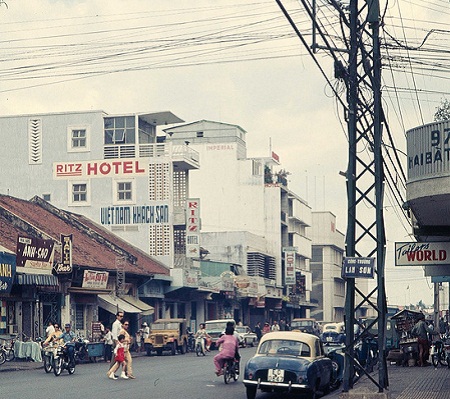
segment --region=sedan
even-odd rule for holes
[[[332,360],[324,355],[322,344],[317,336],[296,331],[281,331],[266,333],[261,339],[255,356],[246,363],[243,383],[246,387],[247,399],[255,399],[258,389],[264,392],[300,393],[307,394],[310,399],[316,399],[318,391],[326,394],[334,384],[334,376]]]
[[[239,335],[240,336],[239,341],[240,345],[244,347],[246,346],[250,346],[252,347],[256,345],[257,341],[257,337],[255,333],[247,326],[237,326],[236,325],[235,330]]]

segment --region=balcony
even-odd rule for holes
[[[151,144],[127,144],[105,145],[104,148],[104,159],[133,158],[146,158],[167,157],[172,161],[176,170],[199,169],[199,153],[192,148],[186,145],[172,145],[169,143],[153,143]]]

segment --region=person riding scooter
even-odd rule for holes
[[[199,329],[195,335],[196,340],[201,338],[202,351],[205,352],[205,350],[209,352],[210,350],[211,337],[209,335],[206,331],[205,326],[206,328],[205,323],[200,323],[199,328]]]
[[[62,339],[67,350],[69,361],[69,365],[73,367],[75,363],[74,359],[75,345],[75,335],[73,331],[71,331],[71,326],[68,322],[66,325],[65,323],[65,331],[58,337],[56,338],[61,339]]]

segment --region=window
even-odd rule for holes
[[[89,187],[90,187],[89,182],[83,181],[68,181],[68,191],[69,189],[68,196],[69,200],[68,201],[69,206],[85,206],[90,204],[90,200]]]
[[[87,198],[87,189],[86,184],[74,184],[72,187],[72,194],[73,194],[72,198],[73,202],[85,202]]]
[[[115,180],[113,184],[113,202],[116,204],[121,204],[126,203],[130,204],[135,202],[135,196],[136,198],[134,179],[129,179],[125,180],[121,179],[122,180]]]
[[[200,138],[203,137],[204,137],[204,132],[202,131],[200,131],[196,133],[196,137]]]
[[[67,131],[68,139],[67,144],[67,148],[68,152],[84,152],[89,151],[89,138],[90,128],[87,126],[68,126]]]
[[[86,130],[73,130],[72,133],[72,146],[73,148],[86,147]]]
[[[43,194],[43,200],[47,202],[50,202],[51,200],[51,194]]]
[[[84,305],[80,304],[76,304],[75,315],[75,329],[78,330],[83,330],[84,328]]]
[[[104,119],[104,145],[117,144],[135,144],[135,119],[134,115],[129,117],[109,117]]]
[[[131,182],[120,182],[122,183],[118,183],[118,198],[116,198],[120,201],[127,200],[131,200],[132,198],[132,193],[131,191],[132,187]]]

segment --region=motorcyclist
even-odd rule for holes
[[[205,352],[205,350],[209,352],[210,350],[210,342],[211,338],[207,332],[205,327],[206,327],[205,323],[200,323],[199,328],[200,329],[196,332],[195,337],[197,339],[201,338],[202,351]]]
[[[71,330],[71,326],[68,322],[66,325],[65,323],[65,331],[58,337],[56,338],[61,339],[62,339],[67,350],[67,352],[69,360],[69,364],[70,366],[74,366],[75,362],[74,363],[75,341],[75,333]]]
[[[215,355],[213,359],[216,371],[217,376],[223,375],[222,369],[225,363],[228,359],[232,359],[239,360],[240,356],[238,350],[238,340],[234,336],[234,326],[227,326],[224,335],[217,340],[216,345],[223,345],[219,353],[220,354]]]

